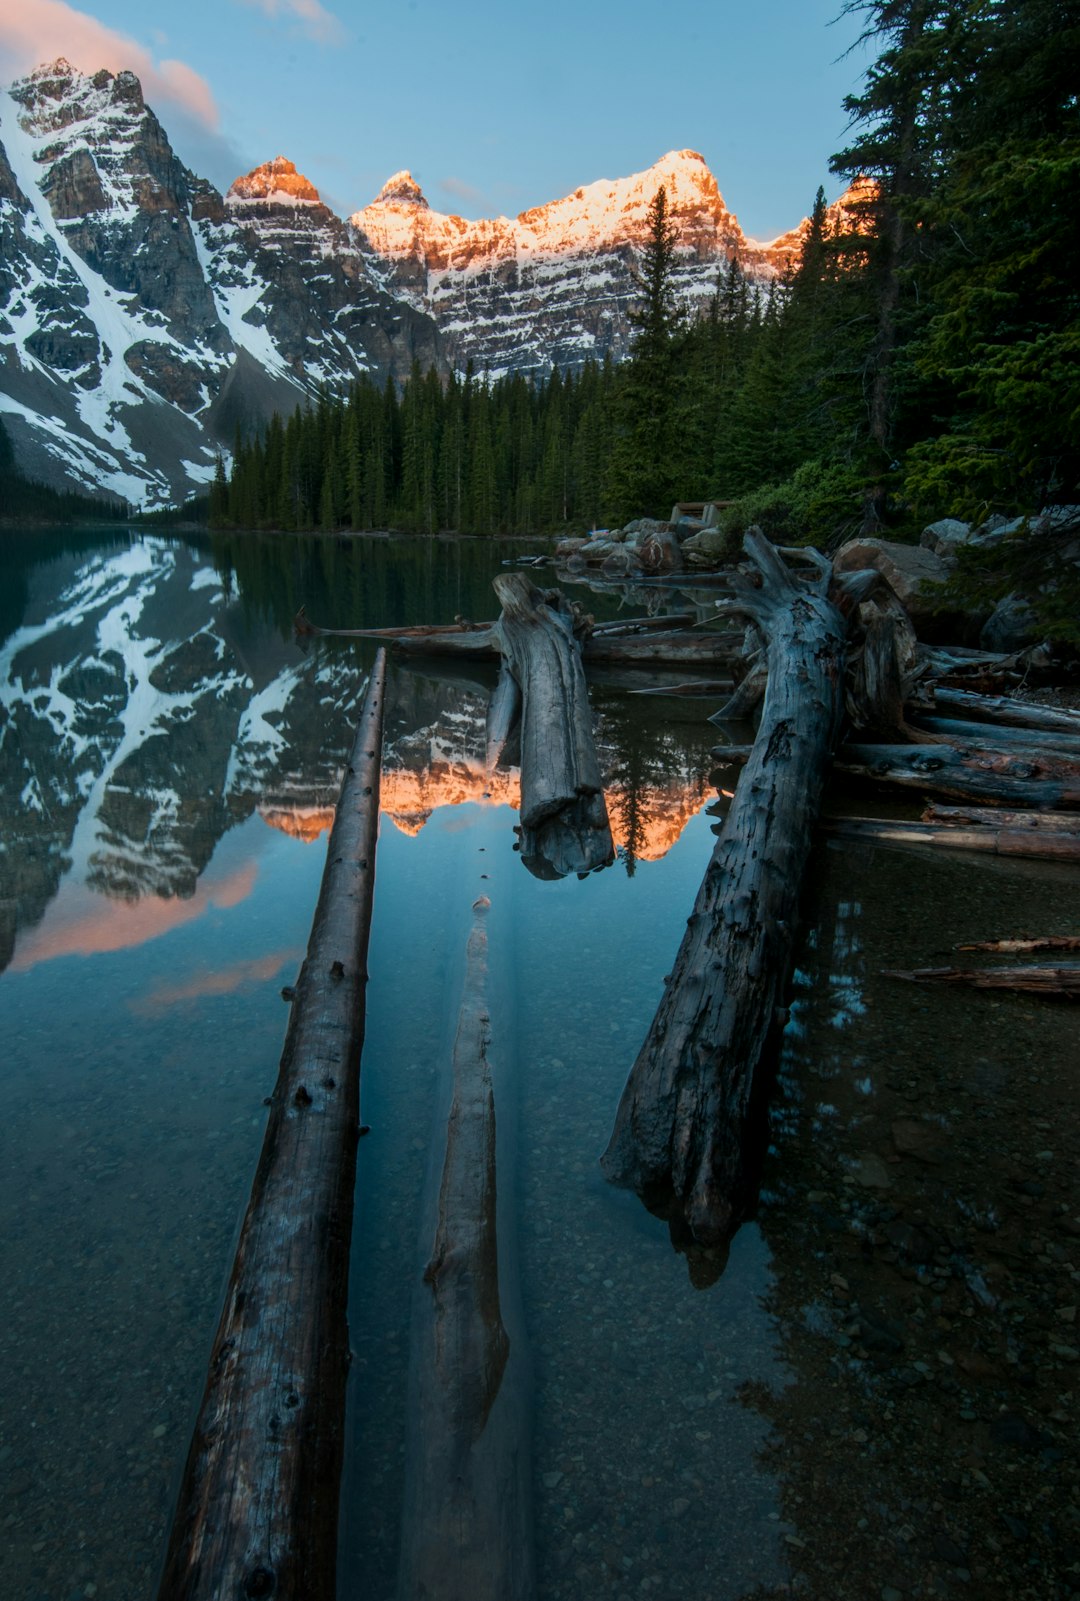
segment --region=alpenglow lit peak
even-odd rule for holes
[[[294,164],[283,156],[279,155],[234,181],[226,195],[227,202],[265,201],[283,205],[321,205],[321,198],[317,190],[304,175],[298,173]]]
[[[429,203],[423,194],[421,189],[407,169],[403,169],[392,175],[384,184],[372,204],[376,205],[397,204],[429,209]]]

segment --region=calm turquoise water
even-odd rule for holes
[[[583,881],[537,882],[514,855],[515,775],[482,773],[486,674],[397,667],[390,682],[369,1003],[350,1321],[354,1355],[342,1536],[342,1598],[394,1596],[404,1478],[410,1302],[428,1242],[423,1199],[430,1163],[442,1160],[439,1121],[473,899],[487,893],[504,1259],[519,1275],[532,1368],[538,1591],[543,1598],[915,1595],[1068,1596],[1076,1544],[1074,1400],[1078,1269],[1076,1014],[1015,999],[917,993],[880,977],[881,968],[937,961],[956,939],[1074,927],[1076,878],[1066,871],[847,847],[819,853],[760,1206],[716,1281],[698,1290],[661,1224],[601,1180],[597,1165],[623,1081],[653,1012],[712,844],[708,702],[638,697],[598,684],[593,697],[619,863]],[[301,603],[316,621],[351,626],[488,616],[490,576],[512,549],[467,543],[263,539],[204,543],[8,536],[0,619],[4,1086],[0,1190],[5,1316],[0,1322],[0,1520],[7,1557],[3,1594],[29,1601],[150,1597],[281,1046],[288,985],[306,946],[330,813],[371,655],[367,645],[296,646],[290,618]],[[603,614],[618,601],[584,595]]]

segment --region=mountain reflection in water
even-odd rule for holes
[[[792,1009],[771,1112],[758,1213],[694,1287],[663,1226],[597,1171],[621,1087],[654,1012],[713,843],[707,702],[629,697],[597,676],[589,687],[619,865],[582,881],[538,882],[513,855],[516,773],[483,771],[486,676],[392,665],[363,1073],[363,1120],[352,1275],[349,1455],[341,1549],[341,1601],[391,1601],[397,1586],[412,1278],[424,1268],[417,1219],[458,999],[472,901],[489,896],[492,1057],[499,1080],[500,1199],[516,1216],[526,1330],[534,1361],[534,1483],[539,1601],[902,1597],[965,1591],[988,1601],[1055,1601],[1077,1591],[1076,1310],[1080,1280],[1080,1094],[1073,1013],[1025,998],[924,994],[880,977],[882,968],[933,965],[962,938],[1075,931],[1075,875],[1063,868],[835,844],[815,856]],[[0,1520],[5,1536],[4,1594],[30,1601],[148,1601],[154,1584],[241,1209],[250,1188],[286,1020],[278,991],[292,982],[307,940],[329,822],[373,647],[329,640],[303,652],[290,626],[300,604],[327,626],[379,626],[491,615],[491,577],[512,545],[256,537],[202,541],[25,533],[0,547],[0,1015],[5,1039],[0,1212]],[[618,597],[593,594],[589,609],[614,613]],[[646,590],[628,604],[636,614],[661,600]]]

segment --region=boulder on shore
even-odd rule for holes
[[[689,565],[700,567],[717,567],[729,556],[729,537],[718,528],[713,527],[702,529],[684,540],[681,547],[684,558]]]
[[[833,561],[836,572],[847,572],[873,568],[879,571],[911,618],[928,618],[935,615],[937,604],[937,590],[949,576],[949,567],[937,553],[925,547],[907,545],[872,537],[858,537],[841,547]]]

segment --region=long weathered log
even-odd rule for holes
[[[624,629],[601,627],[583,639],[582,650],[585,663],[648,667],[659,664],[707,667],[737,659],[741,648],[741,636],[661,626],[670,619],[658,619],[656,628],[645,628],[635,619]],[[465,656],[495,659],[499,653],[497,624],[467,622],[379,629],[330,629],[313,624],[298,613],[294,623],[299,633],[310,636],[372,639],[390,644],[398,651],[408,656]]]
[[[703,1245],[718,1246],[732,1231],[748,1204],[752,1188],[744,1160],[744,1138],[753,1078],[769,1043],[792,952],[797,899],[842,706],[845,622],[826,594],[830,565],[815,553],[805,553],[817,570],[814,584],[804,586],[757,529],[744,542],[763,582],[725,605],[755,619],[768,642],[769,680],[758,735],[697,896],[665,993],[627,1081],[601,1168],[612,1183],[635,1189],[650,1206],[663,1210]]]
[[[571,873],[585,873],[612,862],[614,854],[580,649],[574,638],[570,616],[535,588],[523,573],[498,574],[493,583],[503,609],[496,631],[499,647],[521,691],[521,853],[526,865],[540,877],[561,877]]]
[[[1080,996],[1080,965],[1063,967],[1044,965],[973,969],[949,968],[927,968],[912,970],[883,970],[881,975],[915,983],[939,983],[989,989],[1002,989],[1057,998],[1075,998]]]
[[[923,746],[845,744],[838,753],[834,767],[838,772],[935,794],[1024,808],[1071,810],[1080,807],[1080,764],[1037,753],[1012,753],[971,746],[959,747],[945,743]]]
[[[1044,752],[1073,760],[1080,760],[1080,733],[942,717],[914,711],[911,720],[915,730],[923,729],[955,744],[981,744],[991,749],[998,748]]]
[[[935,685],[932,691],[933,704],[948,715],[957,716],[979,722],[1080,734],[1080,710],[1052,707],[1008,697],[979,695],[967,690]]]
[[[430,1257],[414,1298],[404,1505],[398,1601],[528,1601],[534,1591],[529,1361],[519,1327],[509,1333],[502,1306],[510,1288],[500,1276],[495,1099],[489,1053],[492,1038],[487,990],[486,896],[474,903],[474,920],[468,943],[465,989],[453,1052],[452,1097]]]
[[[346,1300],[359,1112],[359,1060],[363,1041],[368,944],[374,879],[385,662],[379,651],[371,675],[327,848],[327,860],[305,960],[299,974],[264,1141],[213,1346],[207,1384],[185,1469],[160,1588],[160,1601],[202,1601],[273,1596],[274,1601],[333,1601],[348,1343]]]
[[[834,818],[823,820],[823,830],[832,836],[870,843],[911,846],[940,847],[1007,856],[1080,862],[1080,817],[1075,817],[1076,831],[1070,834],[1049,830],[1017,829],[982,827],[937,826],[924,822],[898,822],[860,818]]]

